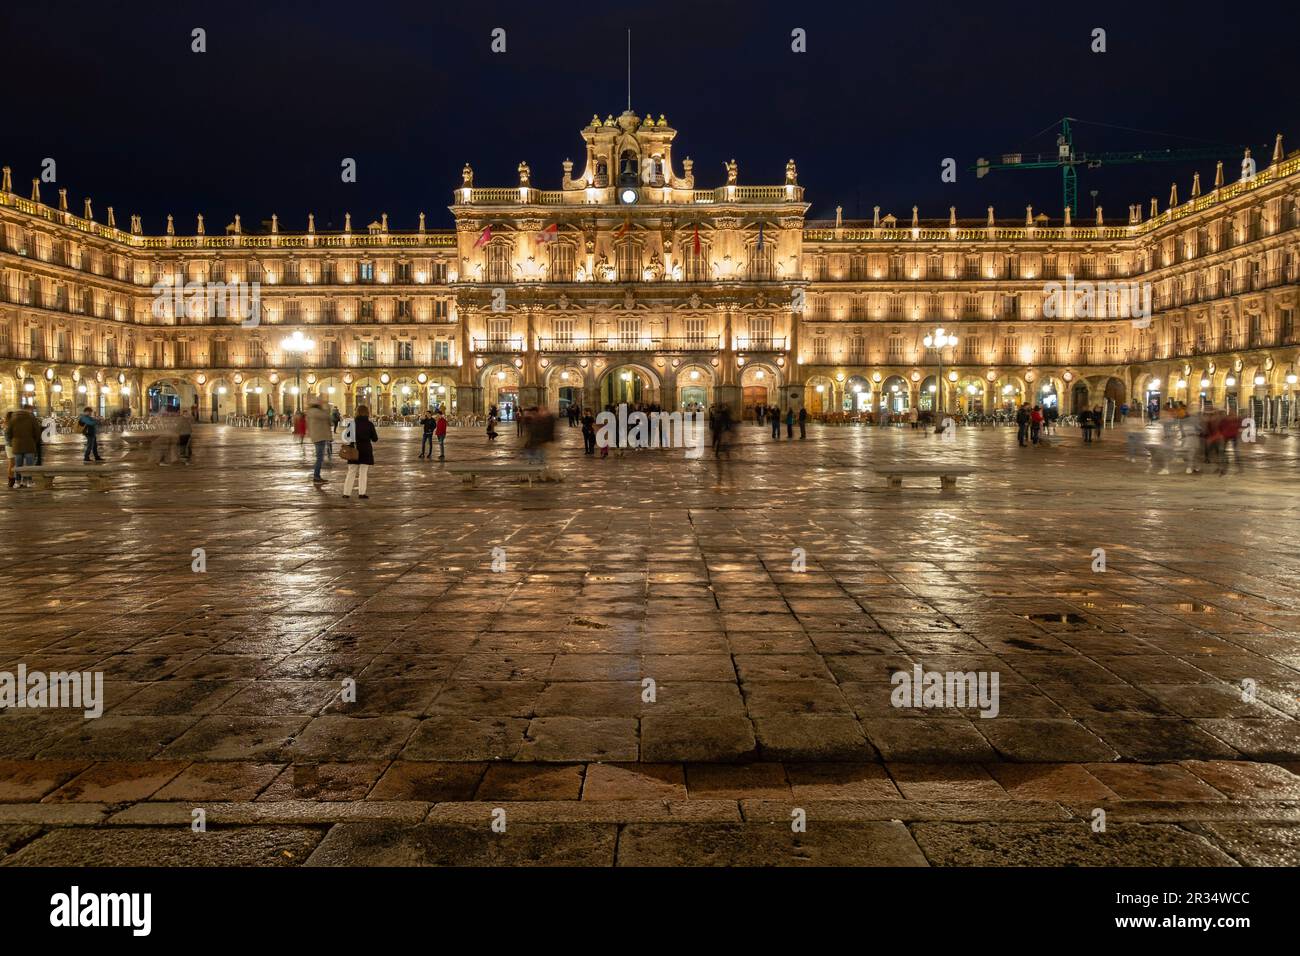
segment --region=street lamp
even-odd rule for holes
[[[922,341],[926,349],[935,349],[937,358],[937,369],[936,382],[938,386],[938,406],[937,413],[941,416],[943,412],[944,398],[944,390],[942,386],[942,350],[946,347],[951,346],[955,348],[958,342],[957,336],[946,334],[943,328],[939,327],[931,334],[927,334]]]
[[[295,330],[291,335],[284,338],[280,343],[282,350],[293,355],[295,359],[296,381],[294,393],[296,397],[296,410],[301,412],[301,368],[304,354],[314,348],[315,341],[303,335],[302,330]]]

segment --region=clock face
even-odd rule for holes
[[[625,204],[632,204],[636,202],[638,197],[636,190],[629,188],[621,190],[620,199]]]

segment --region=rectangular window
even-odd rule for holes
[[[573,282],[575,278],[575,247],[568,242],[562,243],[553,243],[550,250],[550,263],[549,280],[556,282]]]
[[[440,339],[433,342],[433,359],[435,363],[446,364],[450,363],[451,359],[451,344],[450,340]]]
[[[506,283],[511,281],[511,248],[506,242],[491,242],[487,248],[487,282]]]
[[[706,330],[706,320],[702,318],[688,318],[683,321],[689,347],[696,348],[711,348],[714,343],[709,340]]]
[[[376,343],[373,341],[363,341],[358,344],[358,354],[360,362],[373,364],[376,360]]]
[[[573,343],[574,325],[575,323],[573,319],[556,319],[553,326],[556,340],[558,343],[569,344]]]
[[[373,283],[374,279],[374,264],[371,262],[360,262],[358,266],[357,274],[359,283],[366,284]]]
[[[396,357],[397,361],[405,361],[409,362],[414,360],[414,343],[408,340],[398,341],[396,347],[397,353]]]
[[[616,254],[618,281],[623,282],[632,282],[641,280],[641,248],[636,242],[624,242],[617,247]]]
[[[748,348],[765,349],[772,347],[772,321],[770,317],[764,316],[750,316],[749,321]]]

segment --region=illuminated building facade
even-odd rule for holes
[[[238,217],[218,235],[207,235],[201,217],[191,235],[145,235],[138,217],[119,230],[112,209],[99,221],[89,199],[76,216],[60,188],[54,205],[15,195],[8,169],[0,186],[0,403],[68,413],[89,403],[103,413],[197,406],[203,421],[296,404],[295,381],[347,411],[363,401],[380,414],[414,413],[429,403],[474,413],[494,404],[507,414],[532,404],[601,406],[623,400],[674,408],[725,402],[744,414],[760,402],[830,415],[926,408],[984,412],[1023,400],[1055,402],[1066,412],[1103,400],[1141,404],[1149,399],[1268,404],[1271,415],[1289,415],[1300,345],[1296,321],[1300,258],[1300,155],[1285,157],[1280,136],[1269,164],[1229,184],[1220,165],[1212,190],[1193,183],[1187,200],[1133,207],[1117,222],[1098,210],[1085,224],[1026,211],[1023,217],[927,220],[877,211],[870,222],[811,222],[793,159],[773,185],[742,185],[738,163],[728,162],[712,188],[697,188],[692,160],[673,157],[676,132],[664,119],[626,114],[592,121],[582,132],[584,159],[564,162],[559,190],[538,189],[525,162],[515,186],[479,188],[468,165],[452,197],[455,230],[390,231],[386,214],[359,231],[281,231],[278,218],[246,233]],[[297,330],[314,342],[299,362],[280,342]],[[959,340],[939,356],[923,339],[940,326]]]

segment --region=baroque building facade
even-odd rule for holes
[[[463,413],[575,402],[597,407],[625,400],[679,409],[725,402],[742,415],[761,402],[829,415],[925,408],[985,412],[1030,400],[1063,408],[1176,400],[1251,408],[1266,419],[1292,418],[1300,340],[1295,324],[1300,273],[1300,154],[1285,157],[1280,135],[1269,165],[1228,184],[1221,163],[1208,192],[1194,179],[1188,200],[1131,207],[1121,222],[1052,220],[1027,208],[1023,217],[925,220],[876,211],[870,222],[811,222],[793,159],[774,185],[743,185],[736,161],[726,163],[717,186],[697,189],[693,162],[672,155],[676,131],[665,120],[628,113],[587,124],[581,164],[565,160],[559,190],[538,189],[525,162],[514,186],[480,188],[467,164],[452,199],[455,230],[390,231],[386,215],[354,233],[349,216],[342,232],[280,231],[278,217],[247,233],[239,219],[209,237],[200,216],[191,236],[178,236],[170,216],[163,235],[145,235],[138,216],[122,231],[111,208],[101,223],[88,198],[77,216],[60,188],[55,205],[15,194],[8,168],[0,185],[0,404],[67,414],[88,404],[102,413],[197,407],[203,421],[295,406],[300,393],[320,394],[345,412],[364,402],[379,414],[411,413],[435,403]],[[941,353],[926,347],[925,336],[941,326],[958,339]],[[313,342],[302,355],[283,346],[294,331]]]

